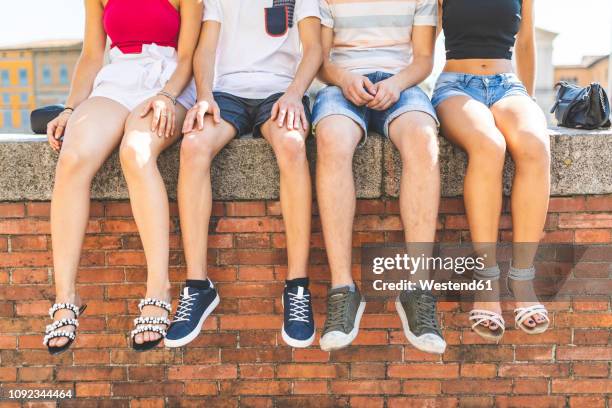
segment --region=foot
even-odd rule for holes
[[[54,313],[53,318],[54,322],[64,319],[72,319],[77,318],[74,312],[68,309],[61,309]],[[70,303],[75,305],[80,308],[81,306],[81,301],[80,297],[76,296],[70,296],[68,297],[56,298],[55,303]],[[65,337],[58,337],[51,339],[48,343],[48,347],[56,347],[58,348],[63,346],[69,342],[69,338]],[[68,332],[72,332],[77,331],[75,327],[71,325],[62,326],[61,330]]]
[[[145,317],[158,318],[168,318],[169,312],[165,308],[153,305],[146,305],[141,308],[140,317],[147,318]],[[135,344],[141,345],[142,344],[159,340],[163,335],[154,331],[145,331],[135,335],[133,340]],[[170,303],[170,298],[168,291],[165,295],[151,295],[147,294],[145,298],[149,298],[161,300]],[[167,324],[153,324],[153,326],[163,330],[167,330]],[[136,329],[141,325],[139,324],[134,327]]]
[[[311,301],[311,296],[310,292],[307,288],[300,286],[285,287],[282,298],[284,309],[284,320],[282,330],[282,338],[288,345],[297,348],[304,348],[310,346],[315,338],[315,327]]]
[[[534,289],[532,280],[526,280],[518,281],[520,280],[509,279],[508,282],[509,289],[516,300],[515,305],[515,309],[520,309],[532,307],[541,304],[538,299]],[[525,319],[521,323],[527,330],[531,330],[539,326],[548,325],[548,320],[543,313],[536,313]]]
[[[331,289],[328,293],[328,304],[327,316],[320,342],[321,349],[325,351],[337,350],[345,347],[352,343],[358,333],[360,321],[364,311],[366,303],[356,286],[353,292],[348,286],[339,288]]]
[[[436,310],[436,297],[429,291],[416,290],[414,291],[404,291],[398,297],[395,304],[402,323],[405,335],[411,344],[418,349],[430,353],[441,354],[445,352],[446,345],[439,327]]]
[[[501,316],[502,311],[499,299],[500,293],[499,284],[499,280],[491,280],[491,291],[479,291],[474,294],[473,310],[484,310],[492,312]],[[487,330],[493,333],[499,332],[502,328],[495,321],[489,320],[484,320],[478,325]]]
[[[165,347],[181,347],[193,341],[199,334],[206,319],[214,310],[219,303],[220,299],[211,281],[211,287],[207,289],[199,289],[186,286],[180,296],[179,303],[176,314],[164,341]]]

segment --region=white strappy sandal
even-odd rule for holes
[[[171,322],[167,316],[141,316],[134,319],[134,324],[135,328],[131,331],[130,337],[131,337],[132,348],[136,351],[140,352],[150,350],[157,346],[166,337],[167,331],[166,329],[170,326]],[[171,307],[170,303],[158,299],[150,298],[146,298],[141,300],[138,306],[141,313],[145,306],[154,306],[166,310],[170,316],[171,311]],[[161,335],[158,339],[151,341],[146,341],[140,344],[135,342],[135,336],[145,332],[154,332]],[[166,328],[159,327],[164,324]]]
[[[542,303],[514,309],[515,321],[515,327],[528,334],[539,334],[544,332],[549,328],[550,321],[546,307]],[[515,296],[510,285],[511,280],[516,282],[527,281],[532,281],[535,277],[535,267],[531,267],[523,270],[516,269],[511,266],[506,279],[506,285],[511,295]],[[539,314],[544,317],[545,322],[539,323],[536,322],[536,326],[532,327],[527,326],[523,323],[531,319],[535,322],[534,316]]]
[[[46,326],[45,335],[42,343],[48,348],[48,352],[52,355],[57,355],[62,353],[69,349],[72,344],[76,339],[76,330],[79,325],[78,318],[85,310],[87,306],[85,305],[79,307],[71,303],[55,303],[49,310],[49,316],[53,319],[56,312],[60,310],[69,310],[74,314],[74,318],[65,318],[55,321],[51,324]],[[50,339],[66,337],[69,340],[63,345],[58,347],[49,345]],[[74,331],[61,330],[62,328],[68,326],[74,326]]]
[[[470,311],[469,321],[473,323],[471,327],[474,332],[484,339],[499,342],[503,336],[505,329],[505,321],[501,315],[493,311],[481,309],[474,309]],[[490,327],[491,323],[497,324],[497,328],[491,331]],[[481,325],[484,322],[489,322],[489,327]]]

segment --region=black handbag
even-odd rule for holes
[[[610,117],[610,103],[607,95],[602,86],[598,83],[593,83],[587,87],[581,87],[565,82],[560,82],[555,86],[559,87],[557,94],[555,103],[551,110],[555,115],[559,126],[571,128],[591,130],[601,128],[608,128],[611,126]]]
[[[33,110],[30,115],[30,120],[32,131],[36,134],[47,134],[47,124],[58,116],[64,111],[65,107],[66,106],[59,104],[47,106]]]

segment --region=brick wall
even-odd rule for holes
[[[612,386],[610,363],[612,359],[612,316],[609,297],[587,302],[568,301],[550,304],[553,324],[543,336],[529,336],[509,327],[500,345],[486,345],[469,330],[465,312],[470,306],[451,302],[441,303],[441,320],[449,346],[442,358],[419,352],[407,344],[392,304],[369,303],[362,321],[362,330],[352,347],[330,354],[315,347],[297,350],[284,346],[279,335],[282,281],[285,276],[285,246],[279,202],[215,202],[211,227],[210,276],[217,282],[222,301],[198,339],[186,349],[153,351],[139,355],[127,348],[127,334],[137,310],[137,301],[144,293],[145,270],[144,257],[128,202],[93,202],[78,282],[80,293],[89,307],[82,319],[76,346],[58,358],[49,356],[40,341],[47,319],[46,312],[53,298],[48,202],[0,203],[0,386],[4,390],[20,388],[72,389],[79,399],[61,402],[60,406],[159,407],[166,406],[279,407],[340,406],[369,407],[480,407],[608,407]],[[545,242],[612,242],[612,196],[552,198]],[[359,200],[354,239],[355,249],[363,242],[399,242],[402,236],[397,201]],[[328,275],[319,222],[315,214],[310,273],[318,326],[323,325]],[[458,197],[442,200],[438,237],[445,242],[469,239],[462,201]],[[173,204],[171,247],[171,275],[175,298],[185,273],[176,210]],[[501,238],[510,239],[510,216],[503,214]],[[511,305],[505,305],[505,318],[511,323]],[[0,407],[20,406],[19,402],[3,401]]]

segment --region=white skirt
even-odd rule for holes
[[[109,51],[110,62],[101,69],[96,77],[90,97],[106,97],[121,104],[131,111],[146,100],[154,96],[161,91],[174,72],[177,66],[177,58],[176,51],[173,47],[159,46],[155,44],[148,44],[142,46],[142,52],[137,54],[125,54],[115,47]],[[195,83],[193,79],[176,101],[188,110],[196,103],[196,92]]]

